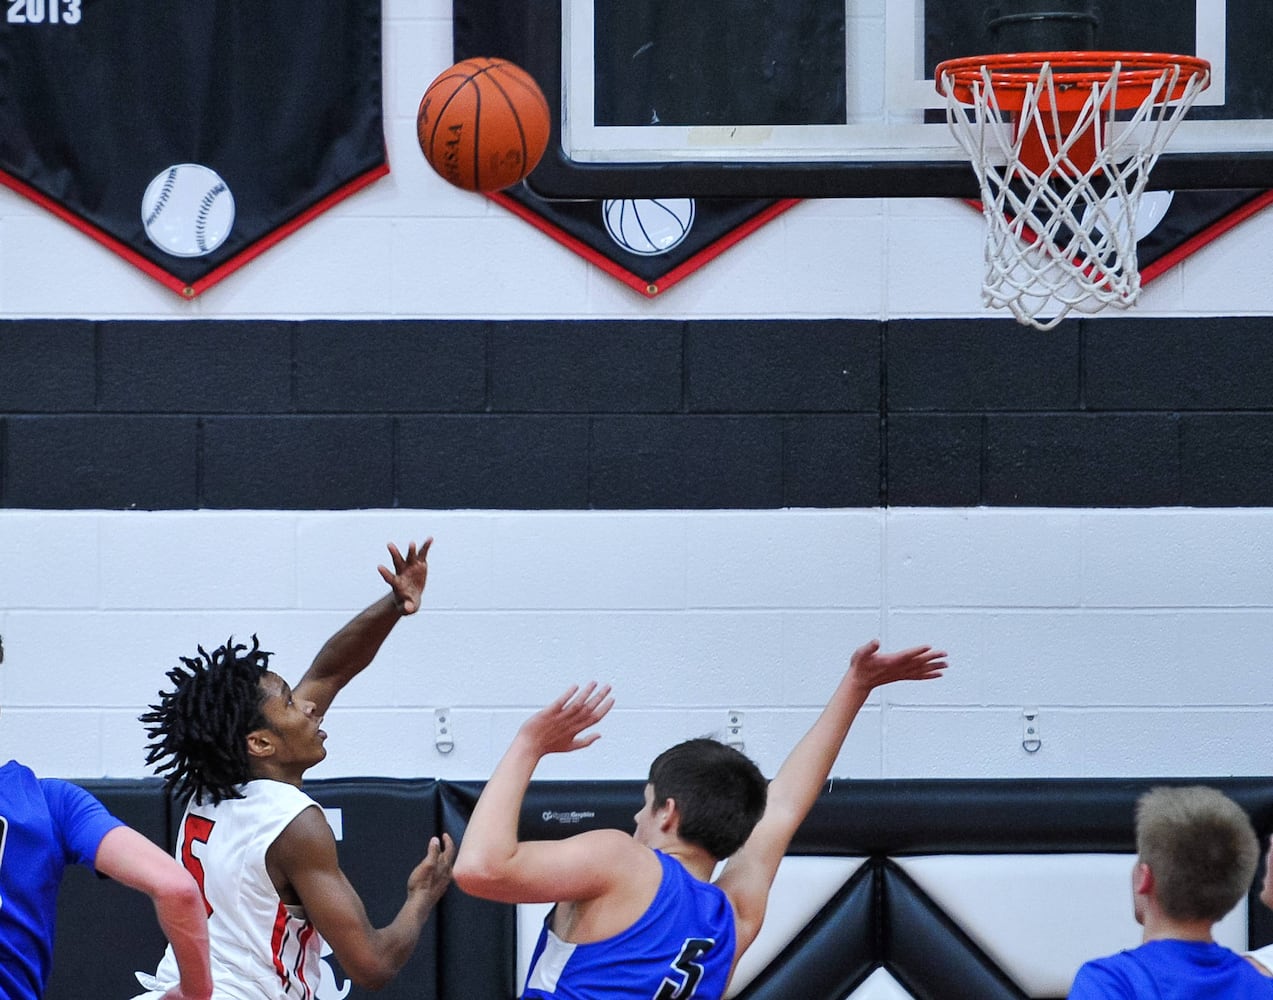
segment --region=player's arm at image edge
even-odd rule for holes
[[[181,996],[191,998],[211,997],[212,980],[209,956],[209,942],[204,899],[194,878],[169,855],[141,834],[127,826],[119,826],[108,832],[101,841],[94,862],[95,870],[105,876],[151,897],[161,929],[171,944],[181,977]]]

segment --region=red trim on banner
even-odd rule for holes
[[[271,247],[341,201],[389,173],[390,169],[387,160],[385,162],[346,183],[289,221],[276,228],[204,277],[180,289],[183,295],[193,298],[252,260]]]
[[[1175,248],[1141,270],[1142,284],[1147,283],[1178,264],[1192,254],[1261,210],[1273,202],[1273,190],[1269,190],[1253,198],[1211,225],[1205,228]]]
[[[648,298],[652,298],[668,289],[783,212],[797,204],[801,199],[784,199],[774,203],[689,258],[676,268],[651,281],[642,278],[566,232],[542,216],[501,192],[492,192],[486,196],[570,250]]]
[[[187,299],[193,299],[340,201],[389,173],[389,165],[386,161],[343,185],[304,211],[255,242],[200,279],[188,283],[172,275],[125,244],[24,182],[0,170],[0,184],[29,199],[97,241],[147,274]]]
[[[586,244],[560,229],[542,216],[501,192],[489,192],[487,197],[549,236],[554,240],[636,290],[645,293],[646,283],[638,277],[602,255]]]
[[[1273,190],[1269,190],[1258,195],[1192,236],[1142,269],[1140,273],[1142,287],[1179,264],[1192,254],[1237,226],[1269,205],[1273,202]],[[983,203],[979,200],[965,199],[966,203],[984,216]]]
[[[10,174],[0,171],[0,183],[37,204],[70,224],[180,294],[186,287],[185,283],[168,274],[121,242],[89,223],[60,204]]]
[[[680,265],[660,278],[652,295],[665,291],[691,273],[717,257],[726,250],[777,216],[799,203],[800,199],[782,199],[774,203],[697,253]]]

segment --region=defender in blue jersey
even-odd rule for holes
[[[926,646],[883,655],[874,641],[858,649],[829,703],[768,785],[754,763],[734,749],[711,739],[690,740],[663,752],[651,766],[634,834],[596,829],[560,841],[518,841],[518,818],[524,796],[538,762],[547,754],[583,749],[599,737],[584,731],[601,721],[613,705],[609,686],[574,687],[525,722],[480,795],[456,858],[454,881],[469,894],[507,903],[557,901],[542,929],[523,995],[526,1000],[717,1000],[725,994],[737,962],[758,935],[776,870],[794,833],[811,808],[862,705],[875,687],[896,681],[937,678],[946,667],[945,654]],[[713,871],[723,859],[729,859],[714,883]]]
[[[66,781],[37,778],[30,769],[13,760],[0,767],[0,996],[7,1000],[37,1000],[43,993],[51,970],[58,890],[67,864],[82,864],[153,897],[161,926],[178,954],[182,981],[164,1000],[207,1000],[211,995],[207,926],[202,900],[194,880],[161,849],[114,817],[88,792]]]
[[[1154,788],[1139,799],[1136,812],[1137,859],[1132,874],[1134,914],[1145,930],[1143,945],[1083,964],[1074,981],[1068,998],[1074,1000],[1273,1000],[1273,980],[1262,974],[1254,964],[1212,940],[1212,926],[1236,906],[1249,889],[1258,864],[1259,844],[1252,824],[1244,809],[1215,789],[1204,786]]]

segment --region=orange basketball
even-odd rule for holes
[[[522,180],[536,167],[546,148],[550,130],[550,113],[546,98],[534,79],[517,65],[502,59],[474,58],[461,61],[440,74],[425,91],[417,113],[417,136],[426,160],[445,180],[465,190],[486,192],[502,190]]]

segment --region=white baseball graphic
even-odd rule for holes
[[[215,171],[201,164],[184,163],[173,165],[156,175],[146,188],[141,204],[141,216],[147,237],[160,249],[176,257],[199,257],[215,251],[229,235],[235,219],[235,202],[229,187]]]

